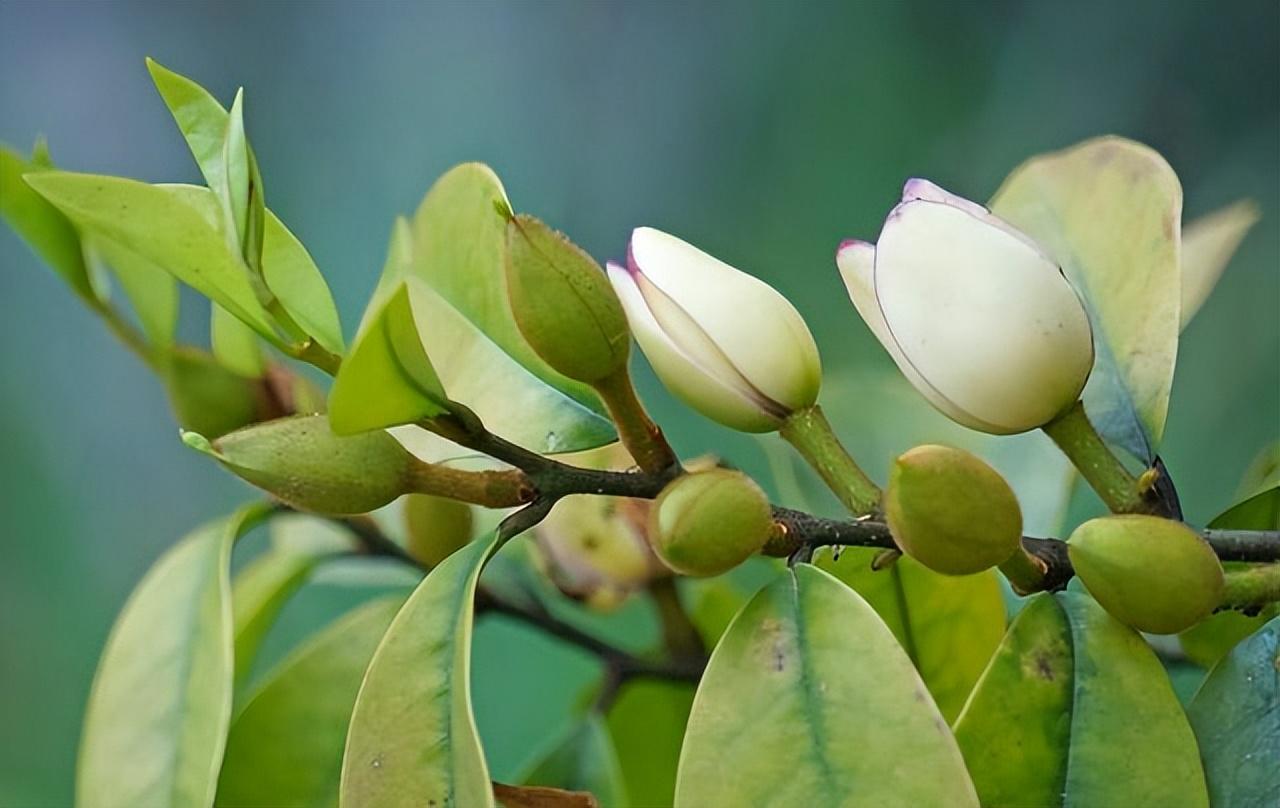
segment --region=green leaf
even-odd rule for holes
[[[1184,329],[1206,301],[1246,234],[1261,217],[1256,202],[1245,199],[1197,219],[1183,229],[1181,258],[1182,268],[1182,284],[1180,328]]]
[[[945,576],[932,571],[908,557],[902,557],[885,570],[873,571],[870,563],[879,551],[866,548],[847,548],[841,551],[837,560],[831,550],[821,550],[814,563],[856,590],[885,622],[913,662],[947,722],[955,719],[1002,639],[1005,627],[1005,606],[995,571],[968,576]]]
[[[232,583],[232,598],[235,654],[234,662],[235,681],[238,687],[246,681],[263,640],[288,599],[301,587],[323,556],[290,551],[272,547],[254,559],[236,574]]]
[[[1019,613],[954,728],[983,805],[1034,805],[1049,808],[1111,805],[1208,806],[1208,800],[1194,737],[1159,660],[1137,633],[1117,622],[1083,592],[1038,595]]]
[[[229,232],[236,235],[236,247],[250,268],[256,268],[261,250],[263,207],[261,186],[254,188],[243,118],[243,89],[239,89],[235,97],[230,111],[227,116],[222,158],[225,176],[221,189],[217,186],[209,186],[221,197],[229,218]],[[251,245],[255,240],[252,230],[256,235],[257,254],[252,252]]]
[[[156,86],[184,137],[208,185],[214,189],[225,184],[224,151],[228,114],[218,101],[201,86],[147,58],[146,64]]]
[[[218,786],[216,805],[222,808],[272,806],[337,806],[346,731],[365,671],[378,644],[405,598],[391,595],[362,605],[314,636],[289,655],[265,679],[232,724]]]
[[[494,807],[489,775],[471,707],[469,670],[475,594],[481,569],[498,544],[496,534],[456,551],[426,577],[400,610],[373,656],[356,701],[343,758],[340,801],[343,806],[420,806],[424,805]]]
[[[286,311],[308,335],[329,352],[340,355],[345,351],[339,315],[330,290],[323,276],[304,246],[287,228],[275,214],[268,210],[265,214],[264,229],[262,236],[261,259],[263,279],[268,289]]]
[[[584,791],[593,794],[602,806],[614,807],[628,805],[628,800],[618,757],[611,738],[602,717],[594,713],[588,715],[578,724],[543,758],[520,781],[526,785],[550,786],[573,791]]]
[[[150,185],[123,178],[64,172],[48,172],[27,176],[27,183],[85,230],[115,242],[159,266],[234,314],[271,342],[280,343],[270,317],[259,300],[241,258],[230,251],[223,233],[207,218],[207,212],[193,205],[191,189]]]
[[[694,702],[680,762],[675,801],[677,808],[726,805],[777,806],[873,806],[978,805],[956,743],[916,672],[888,629],[861,597],[832,576],[812,566],[800,565],[760,592],[737,617],[713,653]]]
[[[231,714],[233,670],[233,626],[229,565],[232,543],[269,511],[264,505],[253,505],[198,529],[166,553],[148,572],[120,613],[104,650],[89,698],[79,756],[75,803],[81,807],[161,805],[182,808],[211,805]]]
[[[1182,190],[1175,172],[1157,152],[1133,141],[1111,136],[1090,140],[1063,151],[1034,157],[1015,169],[992,199],[991,210],[1035,239],[1062,268],[1086,301],[1095,336],[1096,365],[1083,396],[1091,419],[1104,437],[1147,461],[1153,460],[1164,430],[1177,350],[1182,290],[1179,261]]]
[[[504,264],[505,256],[506,218],[497,211],[511,209],[501,182],[489,166],[479,163],[464,163],[448,171],[433,184],[413,217],[412,230],[413,251],[408,273],[423,280],[508,355],[538,378],[593,412],[604,416],[604,407],[590,388],[556,373],[533,351],[517,329],[508,299]]]
[[[51,166],[26,161],[17,151],[8,147],[0,146],[0,214],[13,230],[83,299],[92,301],[97,299],[82,252],[80,238],[71,222],[55,207],[34,191],[24,180],[23,176],[51,170]]]
[[[1210,800],[1215,808],[1248,808],[1280,804],[1280,618],[1276,618],[1237,647],[1214,668],[1195,695],[1188,709],[1188,717],[1195,732],[1208,781]]]
[[[240,320],[217,304],[211,303],[211,344],[213,353],[221,365],[231,371],[246,378],[259,378],[264,374],[265,362],[255,332]]]
[[[625,684],[607,713],[606,722],[619,758],[627,793],[633,806],[669,806],[673,803],[677,770],[683,740],[694,696],[694,688],[686,684],[659,680],[637,679]]]
[[[150,343],[157,348],[165,349],[172,346],[179,315],[179,295],[176,281],[173,276],[140,255],[107,239],[90,237],[86,243],[87,255],[99,257],[111,267],[132,307]]]
[[[533,376],[492,341],[437,292],[406,271],[413,248],[407,224],[402,221],[395,227],[386,265],[352,349],[338,374],[330,399],[330,412],[336,431],[348,432],[406,424],[446,412],[450,400],[470,407],[493,433],[538,452],[564,452],[596,447],[616,438],[611,422]],[[451,445],[428,449],[426,460],[435,461],[468,454]],[[398,433],[413,448],[417,441]]]

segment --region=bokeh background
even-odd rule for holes
[[[92,3],[0,1],[0,140],[25,148],[42,132],[63,167],[163,181],[199,181],[195,166],[142,65],[147,54],[202,83],[225,101],[244,84],[249,131],[263,169],[269,203],[308,246],[329,279],[350,333],[377,275],[393,215],[410,212],[433,178],[459,160],[486,160],[502,175],[514,204],[564,229],[600,259],[622,255],[629,228],[649,223],[676,233],[777,286],[806,314],[830,371],[891,366],[848,303],[832,262],[834,247],[845,236],[873,237],[906,176],[924,175],[965,196],[984,199],[1021,159],[1105,132],[1145,140],[1166,155],[1183,180],[1188,218],[1248,195],[1264,214],[1204,310],[1184,335],[1164,451],[1192,521],[1206,521],[1230,502],[1246,464],[1280,429],[1280,14],[1275,0],[1091,2],[917,0],[825,3],[758,2]],[[115,613],[151,561],[194,524],[224,512],[251,492],[180,443],[160,387],[9,230],[0,231],[0,805],[68,805],[80,718],[96,659]],[[515,769],[592,674],[589,663],[568,650],[501,625],[484,632],[477,653],[478,712],[497,774]],[[754,471],[764,469],[761,447],[682,410],[641,370],[642,392],[683,452],[715,451]],[[187,306],[182,334],[197,341],[207,326],[201,306]],[[889,458],[866,459],[878,471]]]

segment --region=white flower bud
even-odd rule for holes
[[[925,180],[914,179],[905,184],[902,202],[889,213],[876,245],[852,239],[841,244],[836,262],[857,310],[909,380],[935,407],[964,426],[995,434],[1019,433],[1044,425],[1072,405],[1080,395],[1093,364],[1093,342],[1088,317],[1079,297],[1056,265],[1033,240],[976,203],[955,196]]]
[[[633,334],[662,382],[680,399],[709,418],[743,432],[775,431],[792,411],[814,405],[822,378],[818,351],[809,330],[795,308],[773,288],[677,238],[649,227],[634,230],[628,250],[628,267],[610,263],[608,273],[625,310]]]

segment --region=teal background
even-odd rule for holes
[[[1179,483],[1189,520],[1204,522],[1230,503],[1245,465],[1280,430],[1280,11],[1274,2],[1093,2],[605,3],[47,3],[1,0],[0,5],[0,139],[24,148],[42,132],[61,166],[159,181],[198,181],[197,170],[142,65],[146,54],[202,83],[225,101],[244,84],[249,132],[261,164],[269,203],[307,245],[329,278],[350,335],[376,276],[393,216],[411,211],[433,178],[459,160],[486,160],[501,174],[514,204],[565,230],[600,259],[622,255],[630,227],[646,223],[671,231],[774,284],[807,316],[830,369],[891,364],[850,307],[831,258],[845,236],[873,237],[906,176],[921,175],[980,200],[1023,158],[1110,131],[1145,141],[1164,153],[1183,179],[1188,219],[1246,195],[1258,200],[1263,217],[1183,341],[1163,454]],[[247,489],[180,444],[160,388],[6,228],[0,233],[0,805],[68,805],[80,715],[98,653],[115,612],[152,560],[186,530],[251,495]],[[497,773],[510,772],[545,738],[592,672],[577,652],[497,623],[482,633],[476,663],[480,721]],[[764,468],[758,445],[682,410],[641,370],[642,393],[684,454],[713,450],[751,470]],[[207,326],[192,296],[182,334],[199,341]]]

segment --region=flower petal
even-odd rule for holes
[[[765,432],[777,429],[780,421],[762,410],[739,391],[726,385],[688,356],[667,336],[649,308],[649,304],[631,273],[620,265],[610,262],[607,266],[608,276],[623,305],[632,333],[662,382],[673,394],[690,406],[725,425],[747,432]]]
[[[901,351],[888,327],[874,292],[875,246],[867,242],[847,239],[841,244],[836,257],[837,265],[851,300],[868,327],[881,343],[905,377],[932,405],[952,419],[971,428],[989,432],[1000,431],[997,427],[973,416],[956,406],[931,385],[916,369]]]
[[[652,284],[673,299],[739,371],[761,394],[791,410],[811,405],[817,397],[821,374],[818,350],[805,323],[793,306],[772,287],[675,237],[651,228],[636,228],[630,246],[630,259]]]
[[[876,250],[874,286],[884,319],[900,350],[923,378],[956,407],[1003,433],[1021,432],[1045,424],[1077,399],[1092,366],[1093,352],[1089,322],[1081,301],[1055,265],[1006,226],[993,225],[954,205],[916,199],[897,206],[886,221]]]

